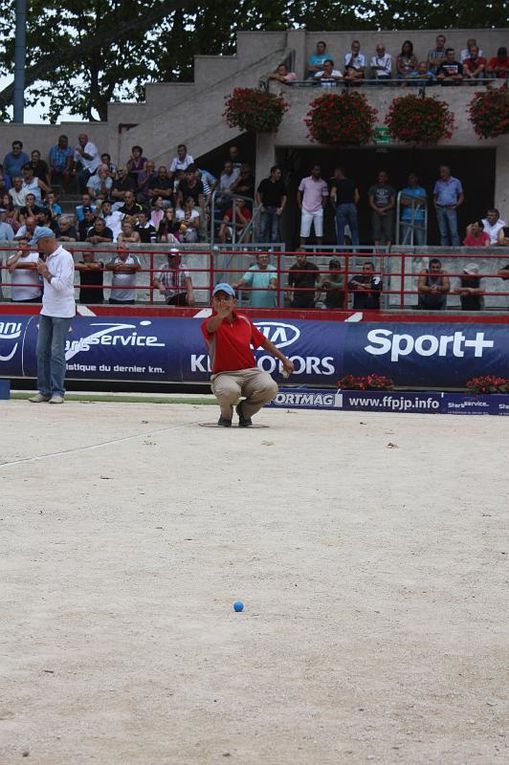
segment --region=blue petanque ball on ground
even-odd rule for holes
[[[239,600],[240,601],[235,601],[233,605],[233,609],[237,612],[239,612],[243,611],[244,607],[244,606],[243,602]]]

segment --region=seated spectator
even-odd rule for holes
[[[135,189],[138,189],[139,185],[139,176],[145,173],[147,160],[143,155],[143,151],[142,146],[136,145],[131,148],[131,155],[126,164],[126,168],[129,175],[133,180]]]
[[[335,69],[333,60],[329,58],[323,63],[323,70],[316,72],[313,78],[314,81],[319,83],[323,87],[331,88],[335,86],[337,82],[343,79],[343,77],[340,71]]]
[[[499,47],[496,57],[490,58],[486,70],[488,75],[495,78],[506,79],[509,75],[509,59],[506,47]]]
[[[490,246],[490,235],[484,231],[484,226],[481,219],[472,223],[467,226],[466,235],[465,239],[463,241],[463,245],[469,247],[486,247]]]
[[[58,219],[62,213],[62,209],[58,201],[58,197],[54,191],[50,191],[47,196],[46,205],[50,212],[52,219]]]
[[[109,301],[110,304],[134,304],[136,301],[136,273],[141,270],[141,264],[137,256],[129,253],[126,248],[122,248],[109,262],[106,266],[106,270],[112,271],[112,279],[110,296]],[[124,221],[124,226],[131,225]]]
[[[22,151],[23,147],[23,143],[19,140],[14,140],[12,143],[12,150],[6,154],[2,163],[5,176],[13,183],[15,177],[17,176],[21,177],[23,167],[30,162],[28,155]]]
[[[12,242],[14,239],[14,231],[11,225],[6,221],[6,217],[7,211],[4,207],[0,207],[0,242]]]
[[[92,227],[89,228],[86,234],[86,241],[94,245],[113,242],[113,233],[111,229],[107,227],[105,219],[97,216]]]
[[[318,268],[315,263],[307,261],[307,256],[306,252],[298,252],[296,255],[296,261],[290,268],[288,274],[288,285],[287,296],[292,308],[306,309],[310,309],[314,308],[315,302],[315,292],[320,273]]]
[[[195,207],[193,196],[189,196],[185,200],[183,208],[178,208],[175,214],[175,218],[178,225],[179,240],[187,243],[196,243],[198,240],[198,234],[200,226],[200,212]]]
[[[154,199],[152,208],[150,214],[150,221],[157,233],[157,231],[161,222],[164,217],[164,211],[165,211],[163,198],[160,196],[158,196]]]
[[[467,58],[463,60],[463,74],[466,81],[474,84],[476,80],[483,79],[486,74],[486,68],[487,62],[485,58],[480,56],[478,46],[473,45],[470,50],[470,54]]]
[[[10,274],[10,297],[12,302],[29,303],[40,303],[42,296],[42,288],[41,279],[37,272],[36,265],[39,260],[39,253],[32,251],[27,247],[23,247],[10,256],[7,261],[7,269]]]
[[[314,78],[315,74],[323,70],[323,66],[325,62],[329,57],[326,50],[327,46],[324,41],[317,41],[316,46],[315,53],[310,56],[308,60],[307,71],[307,78]]]
[[[42,196],[47,194],[50,189],[43,181],[36,177],[35,177],[33,168],[31,164],[27,163],[23,168],[23,188],[26,194],[32,192],[35,196],[37,204],[42,204]]]
[[[329,270],[321,279],[318,289],[325,292],[325,304],[326,308],[332,310],[345,308],[345,281],[340,260],[336,258],[332,258],[329,262]]]
[[[180,253],[176,248],[167,253],[167,264],[160,271],[154,279],[153,285],[164,297],[167,305],[180,306],[194,306],[195,302],[191,275],[187,269],[186,265],[180,262]]]
[[[244,163],[241,167],[239,176],[236,181],[232,184],[231,188],[232,194],[253,198],[254,196],[254,177],[251,168],[248,164]]]
[[[380,297],[383,286],[382,280],[379,275],[375,274],[374,263],[369,261],[362,264],[362,273],[353,276],[348,283],[348,288],[353,294],[353,309],[358,310],[380,310]]]
[[[217,178],[208,171],[204,169],[199,169],[197,175],[202,182],[204,190],[205,201],[205,205],[207,208],[210,204],[210,200],[212,193],[216,187],[218,183]]]
[[[234,290],[249,290],[249,306],[252,308],[275,308],[277,304],[277,271],[275,267],[269,264],[269,255],[265,252],[261,252],[256,255],[256,263],[249,268],[240,280],[233,285]]]
[[[446,56],[446,36],[440,33],[436,38],[436,44],[435,48],[428,51],[427,62],[427,67],[436,77],[436,75],[441,64],[445,62]]]
[[[499,246],[509,246],[509,226],[506,225],[500,229],[498,233],[497,244]]]
[[[412,231],[413,233],[413,245],[422,246],[426,245],[425,236],[425,213],[427,198],[427,194],[425,189],[419,185],[419,179],[415,173],[411,173],[408,178],[408,185],[401,190],[400,204],[402,209],[401,218],[402,245],[407,245],[412,244]]]
[[[366,62],[365,57],[360,51],[360,43],[358,40],[354,40],[351,45],[351,51],[344,55],[344,63],[345,69],[344,74],[344,78],[347,84],[353,85],[361,83],[365,75]]]
[[[154,162],[148,160],[145,165],[145,169],[138,176],[137,201],[144,206],[146,206],[150,203],[151,199],[149,192],[149,185],[157,176]]]
[[[450,283],[448,274],[442,268],[441,261],[437,258],[432,258],[429,262],[429,269],[424,269],[419,273],[418,284],[418,308],[425,310],[442,310],[446,308],[447,296],[450,290]]]
[[[78,224],[84,220],[85,216],[85,212],[88,208],[96,212],[96,205],[92,203],[91,195],[87,192],[81,195],[81,204],[75,207],[75,214]]]
[[[59,219],[59,228],[60,230],[57,236],[57,240],[63,242],[75,242],[77,239],[77,233],[72,216],[68,216],[62,215]]]
[[[391,79],[392,73],[392,58],[391,54],[387,53],[383,43],[378,43],[376,46],[376,53],[371,59],[370,65],[371,67],[371,75],[373,79],[380,81]]]
[[[169,206],[172,204],[173,192],[173,183],[165,166],[159,166],[155,177],[148,182],[148,197],[152,200],[159,196],[163,198],[165,206]]]
[[[507,224],[500,217],[498,209],[494,208],[488,210],[486,216],[482,221],[484,227],[484,231],[490,236],[490,245],[496,245],[498,240],[498,232]]]
[[[190,164],[194,164],[194,160],[192,156],[187,152],[187,148],[185,144],[179,144],[177,148],[177,156],[172,159],[169,170],[170,176],[174,176],[177,171],[181,170],[186,171]]]
[[[83,210],[84,219],[78,222],[78,233],[80,241],[85,241],[89,230],[93,227],[95,222],[96,216],[96,211],[91,207],[84,207]]]
[[[235,171],[240,172],[241,165],[245,163],[242,161],[239,148],[235,145],[231,145],[228,149],[228,158],[232,165]]]
[[[31,157],[30,164],[33,168],[34,176],[38,178],[44,182],[49,189],[50,185],[51,185],[50,180],[49,169],[47,163],[41,159],[41,154],[39,150],[33,150],[31,153]]]
[[[79,272],[80,278],[80,285],[79,302],[83,304],[102,304],[104,301],[103,280],[104,272],[104,262],[96,260],[96,256],[94,250],[82,250],[82,259],[75,264],[75,268]]]
[[[428,67],[427,62],[421,62],[417,64],[417,68],[411,75],[412,84],[417,86],[428,85],[432,85],[435,81],[435,77],[432,71]]]
[[[195,204],[198,208],[202,208],[204,204],[204,189],[202,181],[198,177],[197,167],[193,164],[186,169],[185,177],[179,184],[177,197],[179,205],[183,205],[185,200],[189,197],[193,198]]]
[[[2,215],[2,220],[11,226],[15,234],[21,225],[19,219],[19,213],[14,206],[11,196],[8,194],[4,194],[0,202],[0,207],[6,211]]]
[[[407,80],[411,78],[416,71],[418,66],[418,62],[416,57],[413,52],[413,43],[407,39],[402,45],[401,52],[396,59],[396,63],[397,79],[402,80]]]
[[[174,208],[169,207],[164,210],[164,216],[159,225],[157,231],[157,241],[159,242],[178,243],[178,239],[176,235],[178,231],[179,226],[176,221]]]
[[[49,156],[50,164],[50,186],[53,184],[63,185],[64,191],[68,191],[70,185],[74,151],[68,146],[68,139],[67,135],[61,135],[58,139],[58,143],[50,148]]]
[[[111,160],[110,154],[105,152],[101,154],[101,163],[107,166],[109,175],[114,179],[117,173],[117,167]]]
[[[216,207],[220,210],[224,210],[229,206],[231,206],[233,194],[232,193],[231,188],[240,175],[240,170],[234,169],[233,163],[231,160],[227,160],[224,165],[224,168],[220,176],[219,183],[219,188],[215,200]]]
[[[27,191],[23,185],[23,178],[20,176],[16,176],[12,179],[13,183],[12,187],[9,191],[9,195],[11,199],[16,210],[19,211],[21,207],[25,206],[25,202]]]
[[[471,57],[472,50],[475,46],[478,56],[483,57],[483,51],[478,48],[477,43],[475,38],[468,38],[466,44],[466,48],[460,51],[460,61],[463,65],[467,59]]]
[[[27,217],[24,224],[20,226],[14,237],[14,241],[27,244],[33,238],[37,222],[35,217],[31,216],[32,217]]]
[[[53,219],[50,212],[48,208],[42,207],[36,215],[37,227],[43,227],[48,228],[54,232],[55,238],[58,236],[60,230],[59,228],[58,219]]]
[[[8,193],[10,186],[10,181],[4,172],[2,164],[0,167],[0,197],[5,196],[3,195]]]
[[[133,179],[127,174],[127,170],[125,166],[119,166],[117,173],[117,177],[113,181],[110,194],[111,200],[121,206],[125,201],[126,194],[130,193],[134,196],[135,188]]]
[[[484,306],[484,300],[483,296],[486,291],[480,287],[481,278],[479,275],[479,266],[475,263],[469,263],[463,270],[463,275],[460,279],[460,287],[453,292],[460,295],[460,298],[462,310],[469,311],[476,311],[483,310]]]
[[[35,195],[32,193],[27,193],[25,199],[25,205],[19,209],[19,217],[21,224],[25,223],[27,217],[36,217],[42,209],[42,205],[37,205]]]
[[[139,234],[141,243],[156,242],[156,229],[150,221],[149,216],[146,210],[141,210],[137,217],[137,221],[133,229]]]
[[[270,81],[276,81],[286,85],[293,85],[297,81],[297,77],[295,72],[289,72],[289,71],[285,63],[278,65],[275,71],[270,74],[267,79]]]
[[[138,232],[134,230],[134,224],[132,219],[124,218],[121,225],[121,231],[117,238],[117,243],[119,244],[138,243],[136,244],[142,243]]]
[[[245,200],[241,198],[233,199],[233,205],[225,211],[222,223],[219,229],[218,236],[220,242],[225,243],[229,241],[233,241],[233,230],[235,227],[235,240],[238,241],[241,237],[243,229],[248,225],[252,217],[252,213]]]
[[[99,196],[109,201],[113,185],[113,181],[108,172],[107,165],[101,164],[98,168],[96,173],[89,178],[87,182],[87,190],[93,200],[94,200]]]
[[[104,201],[101,206],[101,216],[105,221],[107,227],[112,231],[113,237],[113,242],[117,241],[118,236],[121,232],[121,225],[125,215],[117,210],[112,210],[112,205],[110,201]]]
[[[444,63],[442,63],[438,69],[437,78],[441,85],[456,85],[461,84],[463,77],[463,65],[455,59],[455,52],[453,48],[446,48],[446,59]]]
[[[142,206],[136,201],[134,192],[130,190],[125,192],[124,203],[122,206],[118,207],[118,211],[122,214],[126,216],[136,217],[138,213],[142,211]]]

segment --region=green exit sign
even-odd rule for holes
[[[375,130],[375,142],[378,144],[389,144],[391,141],[388,127],[376,127]]]

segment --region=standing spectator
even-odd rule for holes
[[[296,255],[296,262],[290,267],[288,275],[288,288],[287,295],[292,308],[306,309],[310,309],[314,308],[316,287],[319,277],[320,272],[315,263],[307,261],[307,254],[299,251]]]
[[[490,59],[487,66],[487,74],[492,77],[497,78],[504,79],[509,76],[509,59],[506,47],[500,47],[497,51],[497,56]]]
[[[390,79],[392,72],[392,58],[391,54],[387,53],[384,43],[378,43],[376,46],[376,53],[371,59],[370,63],[372,76],[375,80],[382,81]]]
[[[457,209],[463,204],[464,198],[463,190],[461,182],[456,178],[451,175],[449,166],[443,165],[440,168],[440,178],[435,182],[434,191],[434,201],[441,240],[441,246],[460,246],[460,241],[458,232]]]
[[[127,170],[125,166],[120,166],[117,172],[117,176],[113,181],[110,194],[111,200],[120,208],[125,201],[126,194],[130,192],[132,193],[134,198],[135,187],[133,179],[127,174]]]
[[[446,36],[440,33],[436,38],[436,43],[435,48],[428,51],[427,62],[428,69],[435,75],[436,75],[441,64],[445,62],[446,56]]]
[[[239,281],[233,285],[235,290],[240,290],[249,289],[249,307],[254,308],[275,308],[277,296],[277,271],[275,267],[269,263],[269,256],[264,251],[256,254],[256,264],[252,265]]]
[[[348,283],[349,290],[353,292],[353,310],[380,310],[380,296],[383,286],[380,276],[375,274],[374,263],[369,261],[362,264],[362,273],[355,275]]]
[[[60,135],[57,144],[51,147],[49,152],[50,168],[50,185],[55,184],[62,184],[65,191],[68,191],[71,178],[72,166],[74,153],[68,144],[68,139],[67,135]]]
[[[289,72],[289,71],[285,63],[278,65],[275,71],[268,75],[268,81],[276,81],[286,85],[293,85],[297,81],[297,77],[295,72]]]
[[[411,78],[417,70],[418,62],[416,57],[413,52],[413,43],[407,39],[402,45],[401,52],[397,57],[396,61],[397,79],[402,80],[406,80]]]
[[[159,166],[155,177],[148,181],[148,197],[152,200],[159,196],[163,198],[165,207],[172,205],[173,189],[173,183],[165,166]]]
[[[484,78],[486,74],[486,68],[487,62],[485,58],[480,55],[478,47],[474,44],[470,50],[470,55],[462,61],[463,65],[463,71],[464,79],[474,85],[475,81]]]
[[[277,386],[268,373],[258,368],[250,347],[262,347],[281,362],[287,375],[293,372],[293,363],[280,352],[278,348],[259,331],[246,316],[237,313],[235,309],[235,292],[229,284],[219,283],[214,288],[212,301],[213,315],[202,322],[201,329],[209,350],[212,366],[211,388],[219,403],[221,412],[218,425],[222,427],[232,427],[233,407],[244,395],[245,399],[235,407],[239,418],[239,427],[250,427],[252,423],[252,416],[277,395]]]
[[[166,305],[179,306],[194,306],[195,303],[192,280],[191,276],[185,264],[181,263],[179,249],[173,248],[167,254],[167,265],[165,265],[154,279],[153,285],[165,298]]]
[[[102,304],[104,301],[103,280],[104,272],[104,265],[102,261],[97,261],[94,250],[83,250],[82,255],[83,259],[77,263],[75,267],[80,276],[80,285],[79,302],[83,304]]]
[[[501,219],[499,211],[495,207],[487,210],[486,217],[482,221],[484,227],[484,231],[490,235],[490,245],[496,245],[498,241],[498,232],[506,225],[505,221]]]
[[[300,244],[304,247],[310,235],[311,226],[313,223],[317,244],[322,244],[323,240],[323,221],[324,207],[329,195],[327,184],[321,177],[321,167],[316,163],[311,170],[311,175],[302,179],[297,192],[297,204],[301,213]]]
[[[454,292],[460,296],[462,310],[469,311],[476,311],[483,310],[484,306],[484,295],[485,291],[480,287],[481,278],[479,275],[479,266],[475,263],[469,263],[464,267],[462,276],[460,279],[460,287]]]
[[[107,165],[101,164],[98,168],[97,172],[88,179],[87,186],[87,190],[93,200],[100,196],[103,200],[109,200],[110,198],[113,182],[108,172]]]
[[[126,167],[130,177],[133,179],[135,189],[139,189],[139,178],[145,171],[147,160],[143,155],[143,150],[141,146],[136,145],[131,148],[131,156],[126,163]]]
[[[464,66],[456,60],[454,48],[447,48],[445,61],[439,66],[437,73],[437,79],[441,85],[446,86],[462,84],[463,76]]]
[[[23,147],[23,143],[19,140],[12,141],[12,150],[5,155],[3,162],[3,170],[9,181],[12,185],[15,176],[21,176],[23,167],[30,162],[28,155],[22,151]]]
[[[330,88],[335,87],[336,83],[344,78],[340,71],[335,69],[333,60],[329,58],[324,61],[323,70],[316,72],[313,78],[314,81],[319,83],[323,87]]]
[[[7,264],[7,268],[10,274],[10,297],[12,302],[29,303],[40,303],[42,294],[41,280],[37,272],[37,264],[39,260],[39,254],[24,246],[8,258]]]
[[[244,163],[241,158],[240,151],[237,145],[231,145],[228,149],[228,159],[232,164],[234,170],[239,175],[241,168]]]
[[[118,236],[121,232],[121,225],[125,215],[117,210],[113,210],[111,202],[107,200],[101,204],[101,214],[105,221],[107,227],[112,231],[113,237],[113,242],[117,241]]]
[[[136,274],[141,268],[140,262],[136,255],[129,253],[126,247],[122,247],[106,266],[106,270],[113,271],[112,277],[111,290],[109,301],[110,304],[134,304],[136,300]]]
[[[432,258],[429,262],[429,269],[424,269],[420,272],[418,282],[418,308],[428,310],[442,310],[446,308],[447,296],[450,290],[450,283],[448,274],[442,268],[441,261],[437,258]]]
[[[32,166],[35,177],[40,179],[45,183],[48,188],[52,184],[50,183],[49,170],[47,163],[41,159],[41,154],[39,150],[32,150],[31,155],[30,165]]]
[[[88,140],[87,134],[83,133],[78,136],[78,143],[75,147],[74,152],[74,169],[78,174],[78,180],[81,193],[85,192],[90,176],[95,174],[101,162],[99,154],[96,145]]]
[[[29,163],[23,167],[23,187],[25,194],[32,193],[35,195],[37,204],[41,204],[43,194],[46,195],[50,189],[45,183],[34,175],[34,171],[32,165]]]
[[[419,246],[424,246],[426,242],[425,219],[426,211],[427,194],[425,189],[419,185],[419,179],[415,173],[411,173],[408,177],[408,185],[401,190],[400,204],[402,209],[401,220],[402,245],[413,244]]]
[[[344,64],[345,68],[344,77],[345,81],[349,84],[359,84],[363,79],[365,74],[366,62],[365,56],[360,51],[360,43],[358,40],[354,40],[351,45],[351,51],[344,55]]]
[[[192,156],[187,152],[187,148],[185,144],[179,144],[177,148],[177,156],[172,159],[169,170],[170,176],[174,176],[179,170],[186,171],[190,164],[194,164],[194,160]]]
[[[345,294],[344,287],[345,281],[342,273],[341,260],[334,258],[329,261],[329,271],[323,276],[318,289],[325,291],[325,305],[327,309],[334,310],[343,309],[345,306]]]
[[[337,166],[334,171],[334,176],[331,183],[330,197],[335,209],[337,241],[338,246],[344,246],[345,242],[345,226],[349,225],[351,236],[351,242],[354,247],[359,245],[359,233],[357,208],[360,198],[359,192],[356,183],[352,180],[346,177],[343,167]]]
[[[36,244],[40,257],[36,266],[38,273],[44,278],[44,287],[37,342],[37,379],[38,393],[28,400],[34,404],[48,401],[52,404],[63,404],[65,393],[64,381],[66,368],[65,347],[71,324],[76,312],[74,293],[74,265],[73,256],[59,244],[51,230],[43,227],[37,230],[30,244]]]
[[[484,232],[484,226],[481,220],[478,220],[468,225],[465,239],[463,241],[463,245],[469,247],[486,247],[490,246],[490,237],[488,233]]]
[[[467,59],[471,57],[472,50],[475,46],[478,56],[483,57],[483,51],[478,48],[476,38],[469,38],[466,42],[466,48],[462,49],[460,53],[460,61],[463,65]]]
[[[287,203],[287,191],[286,186],[282,178],[282,173],[281,169],[277,164],[270,168],[270,176],[262,180],[259,185],[256,194],[256,200],[258,205],[260,205],[260,241],[270,243],[281,242],[280,225],[281,216]]]
[[[380,244],[390,246],[393,240],[393,212],[395,204],[396,193],[394,187],[388,183],[389,179],[386,171],[378,172],[377,183],[370,187],[368,194],[370,206],[372,210],[372,227],[374,244],[377,248]]]
[[[316,46],[315,53],[310,56],[308,60],[307,71],[307,78],[313,78],[316,73],[323,70],[324,63],[329,57],[326,50],[327,46],[324,41],[317,41]]]

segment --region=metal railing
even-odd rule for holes
[[[402,197],[408,197],[403,191],[398,191],[396,205],[396,245],[411,246],[423,246],[427,243],[428,220],[428,205],[426,197],[418,198],[419,197],[412,198],[411,205],[402,205],[401,202]],[[402,208],[410,211],[410,216],[408,220],[402,220]],[[418,241],[421,235],[422,233],[422,240]],[[419,213],[424,213],[422,218]]]
[[[231,194],[223,192],[219,189],[215,189],[211,195],[210,204],[210,222],[209,241],[212,246],[216,243],[221,226],[225,225],[229,230],[232,245],[248,241],[252,238],[258,227],[260,212],[260,206],[256,202],[254,198],[236,194]],[[251,216],[247,223],[243,224],[238,219],[236,200],[244,200],[251,211]],[[224,213],[231,205],[232,213],[232,217],[227,221],[224,220]],[[219,199],[224,199],[225,201],[218,204]]]

